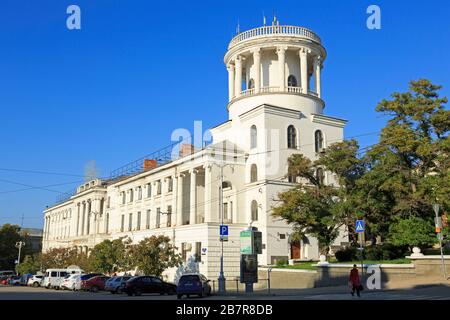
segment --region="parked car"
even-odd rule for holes
[[[113,294],[118,293],[122,293],[127,281],[132,277],[130,276],[116,276],[107,280],[105,284],[105,291],[109,291]]]
[[[22,283],[21,282],[22,277],[20,276],[14,276],[9,278],[9,285],[18,286]]]
[[[10,270],[1,270],[0,273],[0,279],[2,279],[2,280],[6,278],[11,276],[15,276],[17,274],[14,271]]]
[[[71,275],[67,275],[63,280],[60,285],[60,288],[64,290],[73,290],[71,291],[81,290],[81,279],[82,275],[78,274],[69,274]]]
[[[209,283],[210,281],[204,275],[196,273],[190,274],[185,274],[180,277],[177,288],[177,299],[181,299],[184,294],[189,298],[192,294],[202,297],[206,295],[211,295],[211,287]]]
[[[85,274],[81,275],[81,276],[80,280],[82,281],[87,280],[93,277],[98,276],[103,276],[103,274],[101,273],[87,273],[89,274]]]
[[[44,278],[42,282],[42,286],[48,289],[53,288],[58,290],[60,288],[60,284],[67,275],[67,269],[47,269]]]
[[[149,293],[170,294],[175,294],[177,286],[174,284],[166,282],[155,276],[136,276],[128,280],[123,290],[125,292],[130,296],[134,295],[138,296],[144,293]]]
[[[87,280],[82,280],[81,283],[81,289],[84,290],[93,292],[97,292],[100,290],[104,290],[105,288],[105,282],[111,277],[105,276],[95,276]]]
[[[39,287],[41,285],[41,281],[42,281],[44,276],[42,275],[33,275],[33,276],[29,278],[27,284],[28,286]]]

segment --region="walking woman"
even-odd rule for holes
[[[353,297],[356,290],[356,292],[358,297],[360,297],[361,286],[360,279],[358,271],[356,264],[355,265],[354,263],[353,268],[350,272],[349,280],[349,284],[351,287],[352,289],[351,294]]]

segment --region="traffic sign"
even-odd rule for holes
[[[364,233],[365,228],[365,224],[364,220],[356,220],[356,232],[359,233]]]
[[[220,241],[228,241],[228,226],[226,225],[220,225]]]

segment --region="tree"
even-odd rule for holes
[[[180,254],[175,253],[177,248],[170,243],[170,238],[165,236],[152,236],[142,240],[137,244],[130,246],[129,256],[130,254],[130,260],[139,271],[147,275],[153,274],[151,275],[161,276],[164,271],[169,268],[181,265],[182,261]]]
[[[0,269],[5,270],[14,270],[15,266],[15,261],[18,256],[18,250],[16,247],[16,243],[23,240],[19,232],[21,228],[17,225],[5,224],[0,228]]]
[[[20,274],[27,274],[27,273],[31,274],[35,274],[39,271],[44,271],[42,270],[41,269],[41,261],[40,254],[35,254],[33,255],[29,255],[25,256],[25,257],[22,263],[21,263],[17,266],[16,271]]]
[[[45,270],[49,268],[66,268],[69,266],[75,265],[78,266],[85,271],[90,271],[91,269],[89,265],[87,255],[83,253],[79,253],[76,248],[52,248],[46,252],[41,255],[41,259],[42,269]]]
[[[433,216],[432,203],[438,200],[447,211],[449,207],[450,178],[449,163],[450,139],[448,133],[450,126],[450,111],[445,109],[446,98],[440,98],[438,92],[441,87],[433,84],[428,80],[421,79],[417,81],[411,81],[409,91],[404,93],[394,93],[391,100],[382,100],[375,110],[389,116],[388,123],[382,131],[379,143],[374,146],[367,154],[367,161],[371,164],[370,173],[372,177],[380,177],[373,186],[376,190],[389,194],[393,202],[391,213],[396,216],[396,220],[417,216],[426,219]]]
[[[127,259],[127,247],[130,241],[123,238],[119,238],[112,241],[106,240],[96,245],[92,250],[89,256],[89,262],[91,269],[101,272],[107,273],[111,273],[119,271],[126,270],[128,266]]]
[[[390,235],[389,239],[392,244],[400,246],[408,246],[411,250],[411,248],[416,246],[422,249],[429,247],[436,243],[437,239],[432,220],[427,220],[417,217],[412,217],[405,219],[401,220],[395,224],[392,225],[390,229]]]
[[[321,153],[318,160],[314,162],[300,154],[294,154],[288,160],[288,175],[301,178],[296,188],[277,194],[281,205],[273,207],[273,215],[283,219],[294,227],[296,239],[308,234],[318,238],[320,253],[327,255],[329,247],[339,234],[339,227],[352,224],[356,215],[354,208],[355,204],[352,195],[355,191],[357,181],[365,171],[364,165],[357,156],[359,146],[355,140],[337,143],[332,145]],[[327,171],[336,178],[336,182],[326,186],[317,170]]]

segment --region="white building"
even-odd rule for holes
[[[288,157],[294,153],[301,153],[314,160],[322,148],[343,139],[343,131],[346,121],[323,115],[325,104],[322,99],[321,72],[327,54],[319,37],[309,29],[293,26],[281,26],[276,23],[240,33],[230,41],[224,60],[228,70],[229,120],[211,129],[213,143],[207,147],[196,151],[183,144],[176,152],[178,156],[168,161],[159,162],[152,159],[140,160],[134,172],[124,170],[124,174],[117,173],[112,180],[105,181],[95,180],[80,186],[75,194],[65,201],[45,210],[44,249],[62,246],[76,247],[86,252],[102,240],[128,236],[135,242],[150,236],[163,234],[169,236],[185,257],[196,253],[200,261],[200,271],[210,278],[218,277],[220,252],[219,227],[222,219],[219,208],[220,171],[223,167],[223,220],[229,227],[229,241],[224,243],[224,264],[226,277],[239,277],[239,233],[251,223],[263,233],[263,252],[258,258],[261,265],[271,264],[280,259],[299,258],[318,259],[317,239],[310,237],[298,242],[291,241],[292,228],[282,221],[271,216],[271,208],[275,206],[278,193],[294,186],[292,178],[286,178]],[[326,183],[334,183],[333,176],[319,171]],[[336,242],[346,241],[344,235]]]

